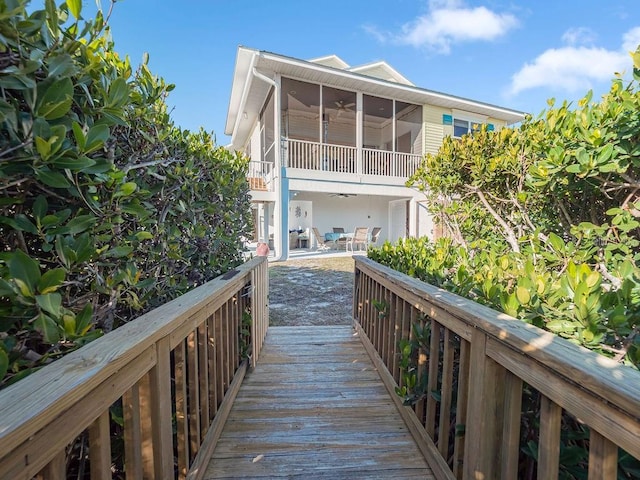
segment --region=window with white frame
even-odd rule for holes
[[[487,123],[488,117],[481,115],[474,114],[462,111],[453,110],[451,114],[443,114],[443,125],[448,125],[452,127],[453,138],[460,138],[466,134],[472,134],[481,128],[481,126],[486,124],[487,130],[492,131],[494,130],[494,125],[490,123]]]
[[[454,118],[453,123],[453,135],[455,138],[459,138],[468,133],[472,133],[481,128],[481,123],[476,122],[464,119]]]

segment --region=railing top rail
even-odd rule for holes
[[[78,399],[94,389],[113,374],[126,367],[130,361],[149,349],[150,356],[156,354],[151,347],[161,339],[169,336],[192,318],[202,314],[207,315],[223,304],[232,293],[240,289],[251,277],[251,272],[262,263],[267,261],[265,257],[257,257],[230,271],[143,315],[32,374],[28,378],[0,391],[0,459],[8,454],[12,447],[25,441],[43,427],[48,421],[67,409]],[[182,339],[171,339],[178,342]]]
[[[640,372],[597,353],[572,343],[556,335],[460,296],[403,274],[364,257],[356,256],[355,268],[376,279],[395,294],[412,303],[437,321],[469,341],[473,329],[479,329],[502,344],[521,354],[534,360],[550,371],[592,395],[605,400],[630,416],[640,419]]]
[[[357,149],[357,147],[352,145],[344,145],[313,141],[306,140],[290,139],[286,139],[290,143],[298,143],[317,146],[335,147],[349,149]]]

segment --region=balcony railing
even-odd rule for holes
[[[399,177],[408,177],[414,173],[421,161],[421,155],[386,151],[367,148],[361,149],[361,162],[358,161],[358,151],[357,147],[328,144],[299,140],[285,139],[284,144],[283,162],[286,167],[330,172]]]
[[[261,161],[250,161],[249,164],[248,178],[250,190],[259,191],[265,191],[270,192],[274,191],[274,181],[273,183],[274,173],[273,162],[267,161],[259,162]]]

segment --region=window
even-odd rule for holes
[[[481,123],[461,119],[457,118],[454,118],[453,123],[453,135],[455,138],[459,138],[468,133],[472,134],[481,127]]]

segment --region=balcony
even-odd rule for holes
[[[251,190],[254,200],[269,200],[269,195],[275,191],[274,176],[274,167],[273,162],[267,161],[250,161],[247,176],[250,192]]]

